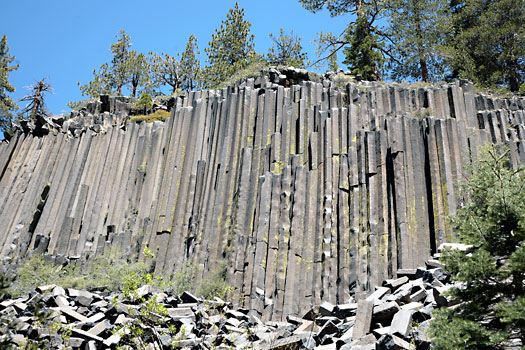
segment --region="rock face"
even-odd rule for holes
[[[281,320],[288,314],[298,315],[323,302],[342,305],[355,293],[362,296],[386,279],[412,275],[453,232],[444,218],[458,208],[457,184],[467,165],[485,142],[503,142],[509,146],[513,165],[525,164],[525,99],[497,99],[474,94],[472,83],[460,82],[439,87],[417,88],[371,83],[350,84],[341,92],[329,81],[300,81],[300,85],[283,86],[271,82],[268,75],[219,91],[191,92],[186,98],[178,98],[167,123],[105,125],[99,133],[87,127],[76,133],[56,132],[42,137],[20,132],[8,143],[0,143],[0,255],[6,262],[18,261],[32,251],[70,258],[87,259],[113,246],[139,256],[146,245],[157,255],[155,271],[169,277],[188,259],[200,264],[205,274],[225,259],[228,264],[228,282],[243,295],[240,306],[254,310],[264,320]],[[429,297],[422,287],[420,292],[402,291],[400,297],[416,303]],[[383,310],[385,319],[397,315],[397,310]],[[398,316],[406,324],[409,312]],[[402,335],[404,326],[395,331]]]

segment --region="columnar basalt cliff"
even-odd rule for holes
[[[0,143],[0,250],[5,262],[13,263],[34,252],[84,260],[115,246],[141,259],[146,245],[156,253],[155,271],[169,277],[189,259],[201,266],[204,275],[222,260],[228,261],[228,281],[241,295],[237,302],[269,319],[279,320],[290,314],[299,314],[324,301],[341,304],[353,294],[363,294],[385,279],[395,277],[397,270],[421,266],[453,232],[446,219],[460,205],[458,185],[467,165],[485,142],[502,142],[508,145],[514,165],[525,164],[525,100],[493,98],[475,94],[469,82],[421,88],[365,82],[350,85],[339,91],[331,81],[296,80],[268,74],[219,91],[192,92],[177,100],[167,123],[126,123],[124,112],[89,115],[93,127],[67,121],[44,136],[20,132],[7,143]]]

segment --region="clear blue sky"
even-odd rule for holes
[[[47,108],[54,114],[69,112],[66,102],[82,99],[77,82],[86,83],[92,79],[92,71],[112,59],[108,48],[116,41],[115,36],[122,28],[131,36],[132,49],[146,53],[150,51],[163,52],[173,55],[184,50],[189,34],[197,36],[200,52],[206,46],[215,30],[226,17],[228,10],[234,6],[235,0],[163,1],[144,1],[130,0],[126,1],[28,0],[4,1],[2,6],[4,14],[0,23],[0,36],[6,34],[11,54],[15,56],[20,69],[10,73],[10,81],[17,91],[11,97],[18,99],[28,93],[26,87],[45,77],[54,89],[54,93],[46,98]],[[271,43],[268,33],[278,33],[281,27],[303,37],[303,45],[310,58],[314,58],[314,47],[311,42],[319,31],[341,33],[351,19],[348,15],[331,19],[326,11],[313,14],[302,8],[298,0],[239,0],[239,6],[245,9],[245,18],[252,23],[251,31],[255,36],[256,49],[258,53],[266,53]],[[201,53],[200,62],[204,65],[205,55]]]

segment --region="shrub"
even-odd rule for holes
[[[152,108],[153,104],[151,95],[147,93],[142,93],[142,94],[138,101],[136,102],[134,107],[137,109],[146,111]]]
[[[474,163],[468,182],[464,186],[465,200],[466,204],[451,220],[460,241],[473,246],[465,252],[457,250],[445,250],[442,257],[446,269],[455,281],[460,282],[460,286],[450,289],[449,296],[461,303],[453,309],[441,309],[434,312],[435,320],[431,323],[430,332],[436,349],[448,350],[459,349],[489,349],[500,348],[504,340],[515,334],[525,344],[525,318],[523,314],[525,303],[525,185],[524,168],[514,169],[509,167],[508,149],[503,152],[497,146],[491,145],[482,149],[480,160]]]
[[[83,270],[80,263],[73,262],[64,267],[60,265],[55,265],[52,261],[46,260],[43,255],[35,255],[25,261],[18,270],[18,277],[12,284],[9,290],[14,295],[18,295],[26,293],[41,285],[56,284],[66,288],[86,289],[103,287],[114,292],[123,286],[127,275],[134,274],[143,275],[147,273],[147,266],[141,262],[130,263],[122,254],[118,249],[111,249],[101,255],[93,258],[87,261]]]
[[[129,121],[132,122],[138,122],[136,123],[145,122],[163,121],[163,123],[166,119],[170,117],[170,112],[163,110],[157,110],[157,111],[151,114],[147,115],[143,115],[131,116]]]
[[[233,85],[242,79],[255,78],[261,75],[261,71],[269,64],[263,61],[257,61],[252,63],[245,68],[236,72],[227,79],[219,84],[219,88],[224,88]]]

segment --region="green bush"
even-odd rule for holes
[[[255,78],[261,75],[261,71],[269,65],[264,61],[257,61],[252,63],[245,68],[236,72],[228,79],[220,83],[219,88],[224,88],[233,85],[242,79],[249,78]]]
[[[148,269],[144,263],[140,262],[131,263],[116,249],[111,249],[106,252],[87,261],[84,270],[79,262],[73,262],[64,267],[60,265],[56,265],[51,261],[46,260],[43,255],[35,255],[25,261],[20,267],[17,272],[18,276],[9,289],[13,295],[18,295],[26,293],[41,285],[54,284],[67,288],[87,289],[103,287],[109,290],[114,291],[120,289],[124,284],[126,276],[133,274],[142,275],[146,274]]]
[[[524,168],[514,169],[510,168],[508,150],[500,151],[504,147],[491,145],[482,149],[480,159],[473,164],[471,174],[463,188],[465,204],[451,220],[460,242],[471,245],[467,251],[445,250],[441,258],[454,281],[460,282],[460,286],[449,289],[448,296],[461,303],[452,309],[440,309],[433,313],[435,320],[431,323],[430,332],[435,349],[442,350],[469,349],[497,349],[502,347],[502,342],[510,337],[513,332],[525,344],[525,318],[523,313],[525,305],[525,181]]]
[[[137,109],[141,110],[146,111],[152,108],[153,104],[152,98],[150,94],[146,93],[142,93],[142,94],[138,101],[136,102],[134,107]]]
[[[151,114],[147,115],[141,115],[131,116],[130,120],[128,121],[133,122],[147,122],[162,121],[166,121],[166,119],[170,117],[170,112],[163,110],[157,110],[157,111]]]

